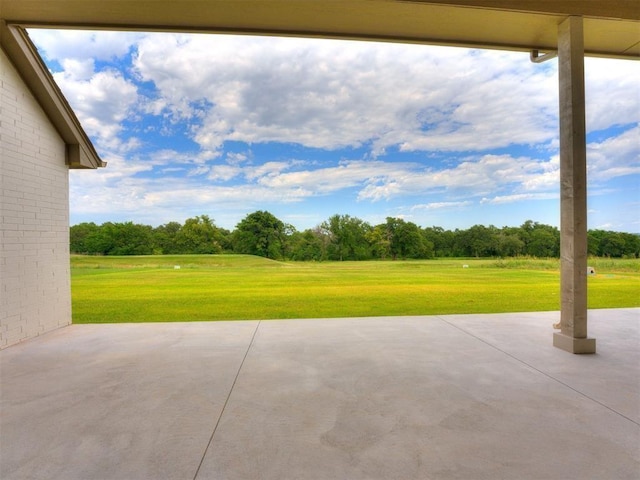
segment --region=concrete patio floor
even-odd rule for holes
[[[190,479],[640,479],[640,309],[590,310],[589,333],[598,340],[596,355],[573,355],[552,346],[552,324],[560,318],[558,312],[509,314],[304,320],[92,325],[72,325],[0,352],[0,479],[124,480]]]

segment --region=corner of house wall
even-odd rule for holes
[[[65,144],[5,54],[0,50],[0,198],[0,320],[0,349],[7,347],[71,323],[71,307],[69,237],[69,172],[65,159],[66,151]]]

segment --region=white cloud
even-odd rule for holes
[[[463,192],[469,197],[485,195],[507,188],[516,189],[527,189],[533,180],[551,168],[548,162],[543,162],[527,158],[515,158],[508,155],[486,155],[476,159],[468,159],[451,168],[447,168],[439,170],[420,168],[415,167],[383,182],[369,185],[360,192],[359,199],[369,199],[374,200],[387,199],[401,195],[418,195],[426,193],[440,192],[444,194],[458,193]]]
[[[423,210],[432,210],[455,209],[467,207],[473,205],[473,201],[456,201],[454,202],[433,202],[426,204],[417,204],[412,206],[411,209],[412,211]]]
[[[356,189],[358,201],[380,201],[405,196],[419,196],[435,194],[473,198],[508,189],[530,194],[530,198],[543,197],[549,190],[555,196],[559,185],[556,157],[547,162],[524,158],[516,158],[506,155],[486,155],[479,158],[468,158],[449,168],[438,170],[427,168],[418,163],[406,162],[387,162],[380,160],[345,160],[336,165],[320,166],[300,160],[272,162],[257,165],[245,164],[223,164],[199,167],[190,173],[194,175],[206,175],[214,182],[226,182],[243,178],[249,188],[262,188],[261,192],[280,191],[286,200],[326,195],[349,189]],[[434,202],[427,208],[465,206],[467,199],[455,202]],[[555,181],[547,183],[552,176]]]
[[[116,155],[111,155],[105,158],[108,163],[108,168],[97,170],[70,170],[70,209],[75,214],[88,214],[97,215],[108,212],[133,213],[139,210],[146,191],[151,186],[148,180],[134,178],[138,173],[147,172],[153,168],[152,164],[132,161]]]
[[[492,198],[482,198],[480,204],[503,204],[526,201],[537,200],[559,199],[559,193],[553,193],[549,192],[547,193],[528,193],[496,196]]]
[[[371,183],[383,178],[391,178],[405,174],[406,166],[378,161],[369,161],[354,160],[350,161],[343,161],[335,166],[300,169],[292,172],[274,172],[269,175],[260,176],[259,183],[272,188],[294,189],[299,188],[305,191],[311,192],[315,195],[324,195],[334,192]],[[301,166],[305,164],[297,164]]]
[[[94,139],[99,149],[116,150],[132,148],[139,146],[139,141],[135,140],[124,141],[118,136],[122,129],[122,123],[132,111],[137,101],[137,90],[136,86],[124,78],[121,73],[114,70],[106,70],[95,73],[91,71],[93,66],[92,62],[81,63],[74,60],[65,60],[63,64],[71,66],[68,70],[54,74],[54,78],[64,92],[66,97],[87,133]]]
[[[203,165],[190,169],[187,175],[190,176],[194,176],[206,174],[210,171],[210,167]]]
[[[587,148],[588,172],[591,180],[604,181],[617,177],[635,174],[640,174],[640,124],[615,137],[611,137],[599,143],[590,143]]]
[[[559,187],[557,80],[556,63],[531,64],[527,54],[408,45],[211,35],[146,34],[29,30],[48,58],[57,61],[55,77],[109,167],[98,172],[72,174],[72,212],[134,212],[143,208],[146,216],[174,220],[217,209],[236,212],[271,204],[290,204],[339,192],[350,196],[353,204],[386,203],[376,209],[396,209],[406,196],[420,203],[404,210],[434,216],[440,211],[469,211],[481,204],[486,207],[556,198]],[[614,126],[627,128],[614,137],[596,133],[598,141],[588,144],[588,161],[591,196],[617,191],[606,182],[616,177],[640,174],[640,71],[638,62],[586,59],[587,126],[590,133]],[[304,148],[263,158],[271,143],[279,143],[282,153],[292,144],[325,150],[321,156],[305,159]],[[123,124],[141,120],[140,128],[128,132]],[[530,146],[526,149],[510,150],[511,145]],[[177,131],[190,137],[172,139]],[[152,144],[159,137],[163,146]]]
[[[176,117],[185,119],[195,114],[193,103],[203,99],[211,104],[202,126],[196,129],[194,139],[206,148],[218,149],[225,140],[248,142],[291,142],[313,147],[329,149],[370,144],[376,155],[392,145],[400,145],[407,150],[479,150],[519,143],[529,144],[551,140],[556,134],[555,122],[557,107],[553,69],[531,65],[526,55],[502,52],[480,52],[460,49],[406,45],[209,35],[185,36],[163,35],[145,38],[140,42],[134,64],[141,78],[155,83],[163,100]]]
[[[596,58],[585,58],[585,75],[587,127],[589,131],[602,130],[617,125],[626,125],[640,122],[640,65],[638,61]]]
[[[221,181],[225,182],[237,177],[241,173],[241,169],[236,166],[232,165],[215,165],[209,169],[209,173],[208,178],[213,181]]]
[[[225,208],[241,205],[243,209],[255,209],[267,202],[280,203],[296,202],[301,199],[300,195],[294,190],[284,192],[263,187],[259,185],[245,185],[229,187],[223,186],[209,186],[180,182],[175,182],[170,189],[154,190],[147,191],[143,200],[143,205],[148,208],[167,208],[175,210],[185,208],[191,211],[207,209]]]
[[[94,75],[94,61],[92,58],[79,60],[66,58],[61,61],[64,73],[63,75],[58,74],[57,79],[73,79],[77,81],[90,81],[92,76]]]
[[[130,50],[146,34],[131,32],[114,32],[104,31],[35,29],[29,28],[29,35],[33,42],[41,48],[45,56],[51,60],[72,59],[84,60],[91,58],[99,60],[108,60],[126,55]]]
[[[267,142],[288,142],[326,149],[369,145],[375,157],[396,144],[404,150],[479,151],[516,144],[540,144],[557,140],[557,83],[555,63],[540,65],[530,63],[526,54],[410,45],[213,35],[146,34],[126,32],[58,31],[33,29],[29,32],[47,56],[62,63],[65,73],[56,77],[71,100],[81,94],[78,83],[87,82],[96,95],[84,95],[72,104],[81,114],[91,112],[82,119],[90,131],[117,132],[122,115],[98,114],[108,107],[129,113],[134,101],[128,97],[132,83],[112,72],[100,72],[111,79],[112,88],[102,84],[108,79],[90,75],[93,60],[122,58],[134,51],[134,72],[143,80],[154,82],[160,96],[139,102],[140,112],[158,115],[169,112],[178,122],[200,117],[202,124],[193,125],[193,139],[215,159],[226,140],[254,143]],[[635,81],[640,73],[635,61],[586,59],[588,129],[596,130],[640,121],[640,87]],[[114,106],[100,101],[100,90],[117,91],[116,82],[123,86],[124,99],[111,95]]]
[[[251,152],[242,153],[236,152],[230,152],[226,154],[226,158],[225,158],[228,163],[232,165],[237,165],[242,163],[248,160],[251,156]]]

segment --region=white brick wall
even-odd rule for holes
[[[0,349],[71,323],[71,305],[69,259],[69,232],[68,169],[65,163],[65,145],[3,52],[0,50],[0,292]]]

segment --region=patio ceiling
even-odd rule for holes
[[[218,32],[380,40],[521,50],[556,50],[558,24],[569,15],[584,16],[584,42],[586,55],[634,58],[640,57],[640,2],[636,0],[610,0],[604,1],[582,0],[448,0],[432,1],[410,0],[84,0],[0,0],[0,15],[6,22],[24,26],[44,26],[144,30]]]

